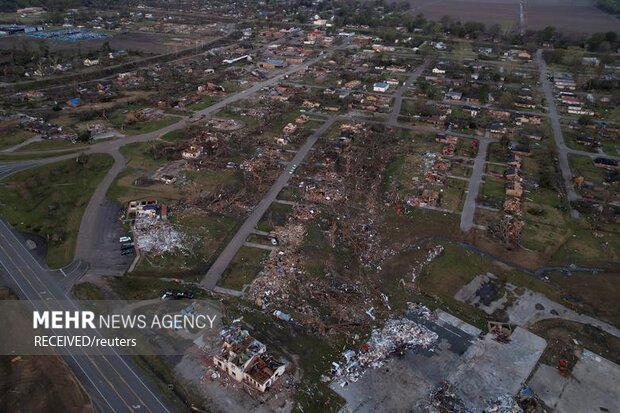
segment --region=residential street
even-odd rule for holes
[[[476,209],[476,203],[482,179],[482,175],[484,172],[488,146],[494,140],[487,137],[481,137],[479,140],[479,144],[478,153],[475,159],[468,185],[466,197],[461,216],[460,229],[465,232],[469,231],[474,225],[474,217]]]
[[[430,58],[426,58],[422,65],[417,68],[412,72],[408,78],[399,88],[394,94],[394,102],[391,114],[387,123],[387,126],[397,126],[398,122],[398,118],[400,114],[402,106],[403,97],[411,85],[415,83],[417,79],[426,69],[430,63],[431,59]]]
[[[570,168],[568,157],[568,151],[563,138],[560,122],[560,118],[557,112],[553,90],[551,83],[547,78],[548,70],[542,54],[542,50],[539,49],[536,54],[536,59],[539,66],[540,74],[540,80],[543,90],[548,109],[548,113],[553,131],[553,136],[558,154],[558,160],[567,193],[568,199],[571,202],[578,200],[578,196],[573,187],[572,180],[573,177]],[[577,212],[573,210],[572,214]]]
[[[281,190],[285,187],[292,176],[297,166],[300,165],[310,150],[318,140],[332,125],[339,117],[333,116],[327,119],[324,124],[311,135],[290,162],[269,190],[254,209],[212,265],[201,282],[204,287],[211,289],[215,287],[222,274],[258,223],[269,207],[276,199]]]

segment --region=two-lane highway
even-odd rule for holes
[[[154,385],[137,374],[138,369],[129,358],[118,355],[88,355],[81,353],[75,355],[63,356],[91,397],[99,412],[169,412],[170,408]],[[21,299],[29,300],[36,310],[46,310],[46,300],[70,300],[58,285],[59,281],[57,272],[46,269],[37,261],[23,245],[22,241],[4,221],[0,219],[0,271],[3,277]]]

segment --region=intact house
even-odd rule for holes
[[[448,100],[455,100],[460,101],[463,95],[462,92],[457,91],[450,89],[449,91],[445,93],[445,99]]]
[[[238,382],[247,384],[259,391],[264,392],[268,389],[276,382],[278,378],[284,374],[286,368],[286,364],[280,363],[267,353],[265,344],[252,337],[249,332],[238,327],[232,327],[229,329],[222,331],[221,336],[223,342],[221,352],[213,357],[214,365],[227,373]]]
[[[376,92],[387,92],[390,86],[387,82],[375,82],[373,86],[373,91]]]

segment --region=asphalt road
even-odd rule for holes
[[[462,231],[467,232],[473,227],[473,223],[476,207],[476,202],[478,195],[484,169],[488,146],[493,140],[487,137],[478,137],[479,146],[477,155],[475,159],[468,185],[466,197],[461,215],[460,227]]]
[[[136,373],[137,369],[129,358],[116,355],[89,356],[82,354],[62,356],[74,372],[80,382],[87,390],[98,410],[104,412],[167,412],[171,410],[166,402],[158,395],[159,392],[152,383],[148,383]],[[0,272],[7,283],[21,299],[27,300],[38,310],[46,310],[46,300],[69,300],[68,296],[59,286],[59,273],[45,268],[35,259],[25,247],[21,240],[4,221],[0,219]]]
[[[398,118],[400,114],[403,100],[403,96],[412,84],[414,84],[417,79],[423,72],[428,66],[430,62],[430,58],[426,58],[422,65],[417,68],[416,69],[396,92],[393,96],[394,98],[394,103],[393,108],[386,126],[398,126]]]
[[[568,159],[568,152],[562,133],[560,122],[560,118],[557,112],[553,90],[550,82],[547,77],[547,67],[542,54],[542,50],[540,48],[536,54],[536,59],[539,66],[540,74],[540,79],[548,109],[548,114],[553,131],[553,136],[558,153],[558,160],[568,197],[570,202],[576,201],[580,198],[575,191],[572,182],[573,178]]]
[[[324,124],[311,135],[289,163],[285,169],[244,222],[231,240],[220,254],[208,271],[200,284],[207,288],[213,289],[223,273],[230,263],[238,251],[245,242],[269,207],[276,199],[281,190],[285,187],[295,171],[296,167],[302,162],[310,150],[318,140],[332,125],[339,117],[333,116],[327,119]]]

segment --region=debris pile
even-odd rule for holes
[[[133,231],[135,238],[135,243],[138,250],[159,255],[176,251],[187,252],[188,248],[184,245],[185,239],[184,235],[178,231],[166,220],[159,219],[155,216],[145,215],[136,216],[133,226]]]
[[[512,329],[509,324],[500,322],[488,321],[488,328],[490,333],[494,335],[494,340],[495,340],[501,343],[506,343],[510,342],[510,337],[512,333]]]
[[[454,153],[458,139],[450,136],[439,135],[436,139],[438,142],[442,142],[445,146],[441,153],[431,152],[426,152],[416,158],[416,164],[421,166],[419,170],[419,175],[412,177],[413,187],[413,193],[406,197],[405,201],[408,205],[426,208],[435,208],[441,205],[442,198],[441,194],[444,190],[447,179],[447,173],[452,166],[453,160],[449,159]]]
[[[502,219],[488,226],[488,230],[491,235],[497,238],[507,245],[517,245],[521,240],[524,222],[523,220],[516,218],[511,215],[505,215]]]
[[[287,285],[296,274],[301,271],[301,259],[297,251],[303,240],[305,232],[304,226],[299,223],[291,223],[274,229],[274,238],[278,240],[280,248],[272,252],[267,259],[262,272],[253,282],[250,287],[250,296],[256,301],[257,305],[265,308],[275,300],[286,302],[289,297]]]
[[[405,317],[388,319],[382,329],[375,328],[372,332],[369,340],[363,344],[358,352],[352,350],[344,351],[343,356],[346,361],[342,364],[333,362],[333,376],[345,378],[341,385],[346,385],[347,380],[356,381],[369,368],[380,368],[390,356],[403,352],[414,347],[427,348],[434,344],[439,336],[425,327]]]
[[[217,118],[213,118],[208,122],[208,126],[209,126],[217,130],[224,131],[231,131],[241,129],[246,125],[240,121],[235,119]]]
[[[429,401],[424,410],[425,413],[468,413],[468,411],[465,407],[463,401],[455,394],[455,390],[450,382],[444,381],[431,391]]]
[[[523,409],[519,405],[515,399],[509,395],[499,396],[496,400],[491,400],[487,406],[483,411],[490,413],[523,413]]]

